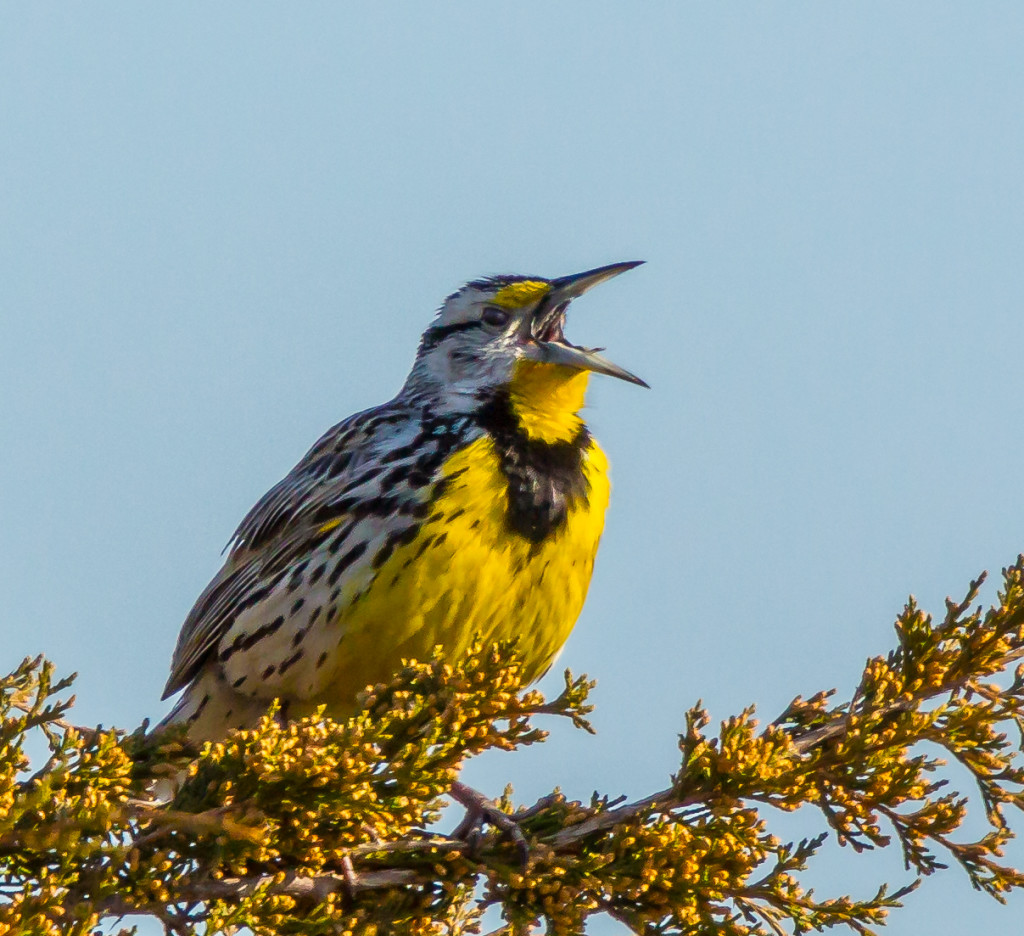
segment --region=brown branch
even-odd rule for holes
[[[93,743],[97,736],[104,733],[104,729],[98,727],[88,728],[72,724],[62,717],[50,717],[49,712],[45,709],[40,710],[31,704],[18,701],[11,701],[11,707],[23,712],[30,716],[23,729],[27,731],[37,727],[54,726],[67,733],[73,732],[79,735],[86,744]],[[66,708],[70,708],[76,697],[72,696],[67,702],[61,704]]]
[[[545,841],[556,848],[576,843],[592,834],[610,829],[621,823],[630,821],[646,811],[672,811],[705,802],[711,794],[702,790],[680,797],[676,789],[671,787],[634,802],[597,814],[576,825],[567,827]],[[793,738],[793,746],[799,754],[806,755],[821,744],[842,736],[849,728],[849,714],[843,711],[828,723]],[[938,689],[914,702],[902,700],[877,709],[875,713],[884,716],[910,710],[919,702],[949,692],[950,688]]]
[[[547,839],[545,843],[557,849],[575,844],[593,834],[608,830],[621,823],[630,821],[639,815],[650,810],[669,811],[700,803],[707,797],[705,793],[695,793],[681,798],[674,788],[668,788],[632,803],[599,813],[564,829]]]
[[[179,903],[205,902],[215,900],[235,900],[250,897],[262,888],[272,895],[288,896],[295,899],[321,902],[330,894],[340,893],[351,894],[381,889],[432,883],[432,878],[409,869],[388,868],[380,870],[354,872],[350,874],[324,874],[309,876],[290,874],[281,882],[273,874],[242,878],[211,879],[194,881],[186,878],[175,885],[174,900]],[[161,903],[128,905],[119,896],[109,896],[98,902],[95,907],[101,916],[154,915],[166,906]]]

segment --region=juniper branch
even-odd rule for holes
[[[53,682],[51,665],[30,660],[0,683],[6,758],[0,758],[0,893],[0,921],[26,919],[85,935],[104,917],[150,914],[175,933],[249,926],[256,933],[368,931],[385,923],[395,932],[426,933],[441,919],[460,933],[491,903],[502,904],[509,933],[526,932],[538,916],[556,933],[576,932],[591,913],[609,913],[637,932],[667,925],[689,932],[742,936],[843,925],[866,934],[908,893],[906,887],[859,901],[846,897],[816,900],[796,882],[821,841],[782,846],[767,832],[759,808],[817,805],[837,834],[857,847],[888,844],[879,823],[892,826],[910,869],[925,876],[941,868],[935,848],[954,856],[974,885],[997,897],[1024,884],[1024,876],[999,860],[1010,829],[1004,807],[1024,808],[1024,775],[999,725],[1024,726],[1024,671],[1004,689],[991,681],[1024,655],[1024,558],[1005,572],[1000,604],[985,614],[970,610],[982,581],[972,582],[966,600],[946,603],[946,617],[937,625],[911,601],[897,620],[898,649],[870,661],[848,702],[835,706],[831,692],[794,700],[780,716],[761,729],[748,709],[706,737],[707,716],[699,706],[690,711],[680,743],[681,765],[668,788],[631,802],[596,797],[588,806],[552,793],[514,815],[530,844],[531,865],[523,870],[501,835],[491,832],[473,845],[424,831],[465,758],[491,747],[510,749],[544,739],[530,721],[538,715],[564,715],[586,729],[588,681],[567,675],[565,690],[551,703],[523,687],[508,648],[477,649],[461,670],[434,661],[410,666],[392,682],[367,694],[364,712],[345,723],[308,719],[282,727],[274,719],[200,752],[172,737],[157,739],[75,727],[65,717],[71,701],[52,701],[68,682]],[[993,831],[978,842],[960,843],[951,837],[964,821],[964,799],[937,793],[943,781],[930,779],[940,761],[907,752],[921,741],[937,744],[968,767],[981,793]],[[191,773],[172,805],[157,806],[143,795],[152,776],[187,767]],[[26,780],[22,740],[32,729],[46,732],[52,750],[46,764]],[[483,878],[487,889],[473,908],[472,886]]]

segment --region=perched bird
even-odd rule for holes
[[[218,739],[231,728],[252,726],[276,698],[285,717],[300,717],[324,703],[331,715],[351,713],[361,690],[394,674],[403,658],[428,659],[437,644],[456,660],[477,634],[490,641],[518,638],[528,681],[540,677],[553,662],[583,607],[609,499],[608,462],[579,415],[591,371],[646,386],[643,381],[589,349],[572,345],[563,334],[567,305],[592,287],[639,264],[624,262],[553,280],[538,277],[500,276],[470,282],[449,297],[422,337],[409,378],[393,401],[350,417],[327,432],[288,474],[255,505],[234,533],[226,563],[194,604],[179,636],[164,697],[185,690],[163,725],[185,723],[194,740]]]

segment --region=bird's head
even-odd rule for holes
[[[438,391],[452,410],[467,410],[491,394],[505,392],[525,408],[552,405],[580,409],[587,376],[594,371],[647,387],[643,380],[601,356],[600,350],[573,345],[563,333],[569,303],[596,285],[639,265],[642,261],[617,263],[557,279],[522,276],[498,276],[472,281],[448,297],[430,327],[424,332],[408,387]]]

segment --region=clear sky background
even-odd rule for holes
[[[159,700],[179,626],[239,519],[329,425],[396,392],[434,309],[461,281],[490,272],[561,274],[637,257],[649,262],[574,306],[568,333],[647,378],[652,390],[595,379],[588,418],[614,463],[614,498],[590,599],[561,662],[598,678],[595,739],[558,729],[548,745],[471,764],[466,779],[495,794],[510,780],[525,801],[553,788],[643,795],[666,786],[685,709],[701,696],[718,720],[752,703],[771,718],[797,693],[854,685],[865,658],[892,647],[891,621],[910,592],[935,611],[984,567],[996,573],[1022,550],[1021,313],[1024,290],[1024,8],[1019,3],[553,4],[510,5],[6,4],[0,10],[0,617],[3,668],[39,651],[80,674],[78,719],[130,727],[167,709]],[[1001,908],[952,869],[914,893],[888,929],[899,936],[1020,932],[1024,897]],[[820,893],[869,894],[879,879],[905,880],[898,856],[860,856],[833,847],[811,870]],[[803,835],[812,824],[800,817],[777,825],[782,834]]]

